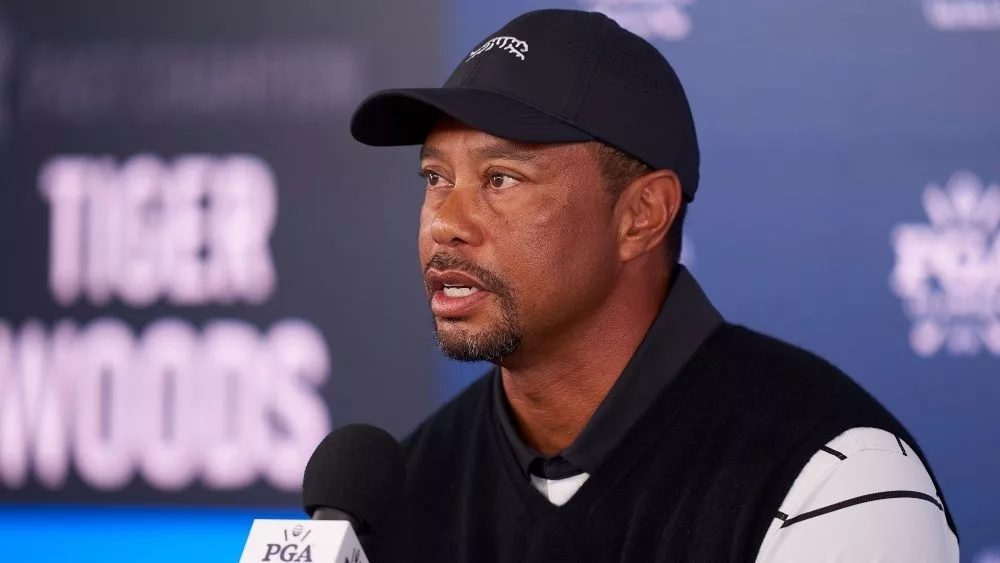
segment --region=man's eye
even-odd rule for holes
[[[438,186],[442,179],[441,175],[431,171],[423,171],[421,175],[425,178],[428,186],[433,187]]]
[[[503,189],[508,188],[516,184],[517,180],[507,174],[497,173],[491,173],[488,177],[490,186],[495,189]]]

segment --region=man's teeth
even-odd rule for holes
[[[444,286],[443,290],[445,295],[448,297],[463,297],[471,295],[479,291],[479,288],[460,286]]]

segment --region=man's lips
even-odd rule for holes
[[[475,277],[464,272],[453,270],[440,271],[435,269],[429,269],[425,275],[425,283],[430,291],[435,292],[443,289],[448,286],[455,287],[464,287],[473,288],[477,290],[486,291],[485,285]]]
[[[431,295],[431,307],[433,315],[443,318],[451,318],[467,316],[483,305],[488,298],[490,293],[483,283],[474,276],[467,273],[455,270],[442,271],[431,269],[425,273],[425,284]]]

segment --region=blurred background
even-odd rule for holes
[[[656,45],[676,67],[691,100],[702,146],[702,183],[686,229],[684,259],[726,317],[817,351],[844,369],[902,418],[929,456],[959,526],[963,562],[1000,563],[1000,9],[1000,0],[845,0],[838,2],[683,0],[505,0],[236,1],[0,0],[0,561],[237,561],[253,517],[301,518],[299,489],[304,461],[328,430],[349,422],[371,422],[401,437],[486,368],[443,360],[435,346],[415,250],[421,189],[415,148],[373,149],[354,143],[346,129],[351,110],[369,92],[387,86],[439,86],[462,57],[507,20],[531,8],[560,7],[603,11]]]

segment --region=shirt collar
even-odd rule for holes
[[[578,437],[559,454],[546,458],[524,442],[517,431],[502,385],[498,367],[494,372],[494,412],[518,462],[525,475],[547,473],[538,476],[556,479],[583,472],[593,473],[691,358],[704,342],[724,321],[689,271],[684,266],[679,266],[670,290],[658,314],[637,350],[618,379]]]

